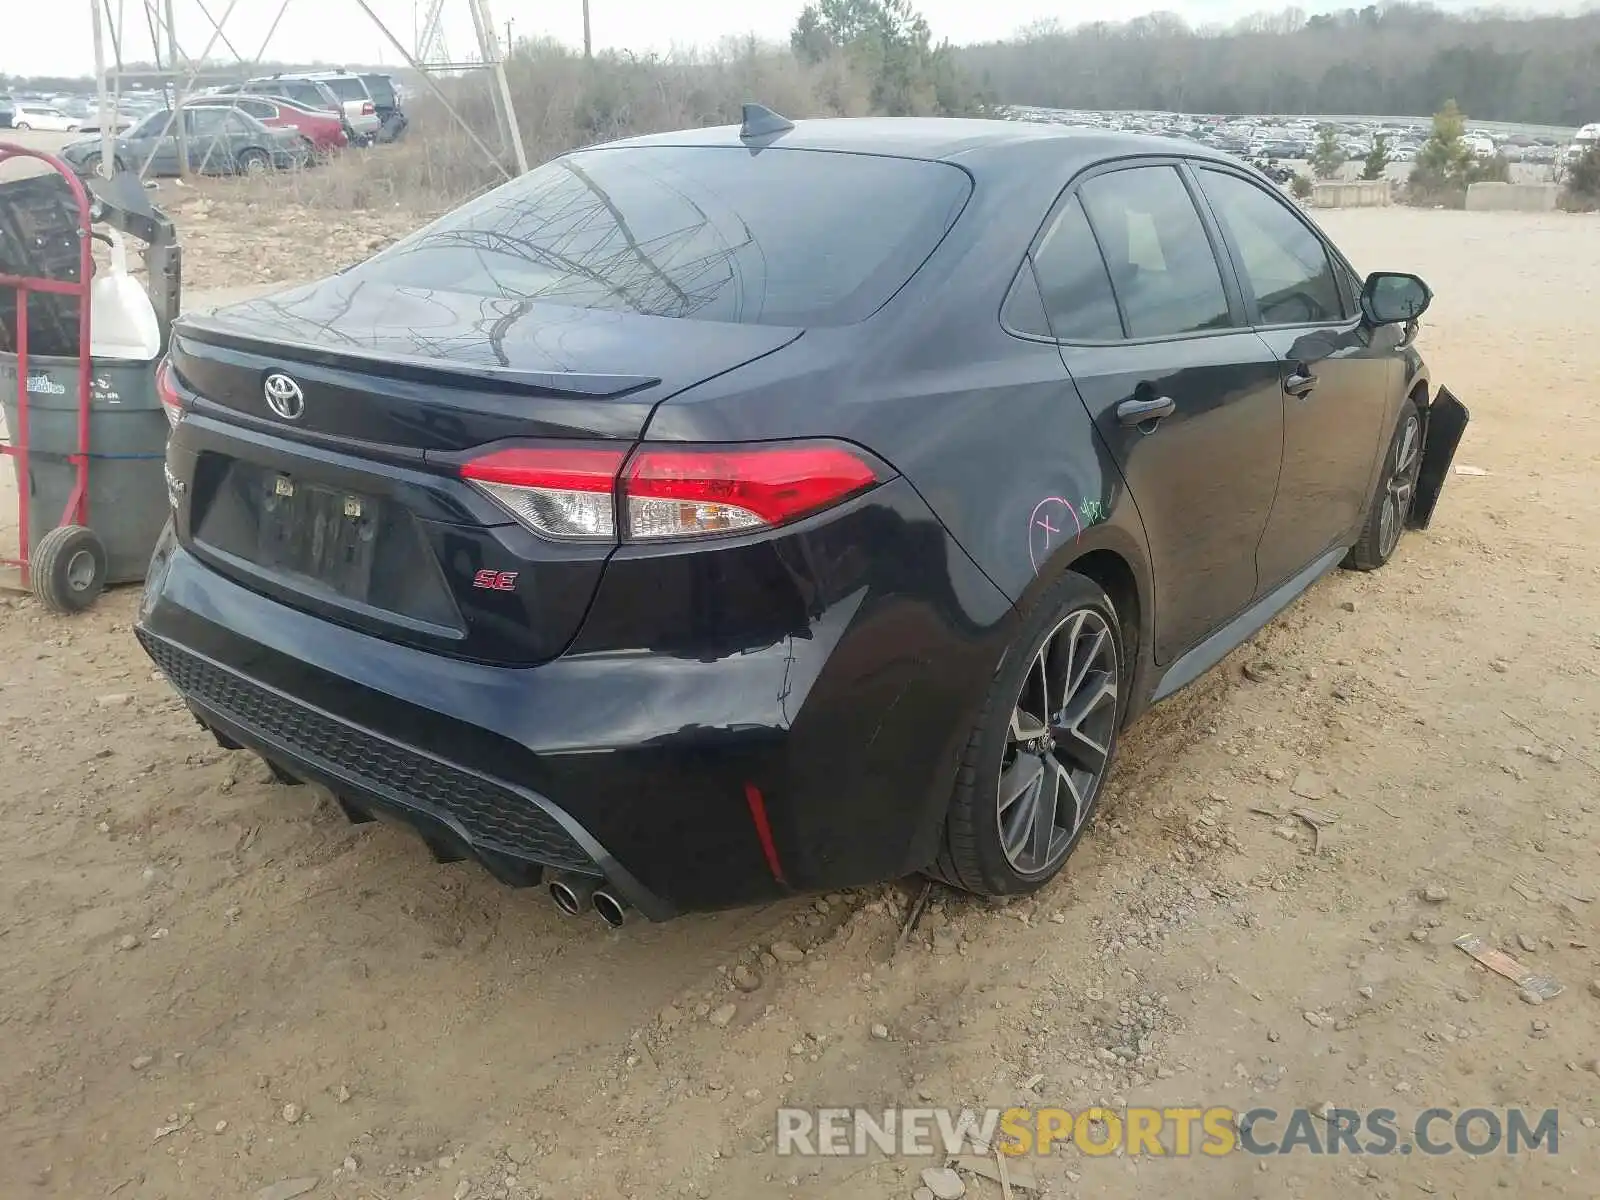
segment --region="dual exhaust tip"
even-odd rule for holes
[[[560,911],[569,916],[577,916],[591,908],[609,928],[619,928],[626,922],[629,906],[625,900],[594,880],[579,876],[557,875],[551,881],[548,889],[553,902]]]

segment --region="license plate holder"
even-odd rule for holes
[[[305,483],[283,474],[268,475],[260,509],[257,562],[264,567],[310,577],[342,597],[364,603],[368,601],[382,510],[380,503],[362,495]]]

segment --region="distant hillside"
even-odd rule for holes
[[[1251,18],[1228,29],[1194,29],[1167,13],[1121,23],[1099,22],[1069,29],[1053,24],[1036,26],[1016,40],[962,47],[956,57],[984,92],[999,102],[1064,108],[1168,110],[1227,113],[1428,115],[1452,97],[1471,118],[1570,126],[1600,120],[1600,10],[1570,17],[1513,17],[1502,14],[1450,15],[1420,4],[1392,3],[1308,18],[1301,9]]]

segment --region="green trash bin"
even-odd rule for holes
[[[87,523],[105,549],[107,583],[141,582],[169,510],[164,471],[165,449],[170,428],[155,387],[156,359],[137,361],[98,358],[91,360],[91,377]],[[78,446],[78,361],[75,357],[30,355],[28,360],[29,462],[26,480],[21,458],[13,455],[19,488],[29,489],[29,545],[35,547],[59,523],[76,481],[76,469],[69,459]],[[9,441],[16,444],[18,356],[0,351],[0,393]]]

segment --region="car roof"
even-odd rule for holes
[[[1182,156],[1225,162],[1236,161],[1226,154],[1184,139],[1070,127],[1042,122],[955,118],[835,118],[797,121],[794,128],[764,143],[792,149],[832,151],[947,161],[985,172],[1048,165],[1075,169],[1102,160],[1143,155]],[[739,127],[730,125],[641,136],[605,144],[609,146],[747,146],[739,137]]]
[[[246,85],[271,85],[285,82],[317,84],[323,82],[320,78],[307,74],[283,74],[274,76],[254,77],[246,81]]]
[[[203,103],[214,106],[235,105],[253,102],[275,104],[307,112],[319,113],[324,110],[314,109],[289,97],[276,95],[270,93],[244,92],[221,92],[185,98],[184,104]]]
[[[291,73],[273,76],[274,78],[306,80],[316,82],[325,82],[346,79],[361,81],[363,77],[357,73],[341,70],[327,70],[323,71]]]

